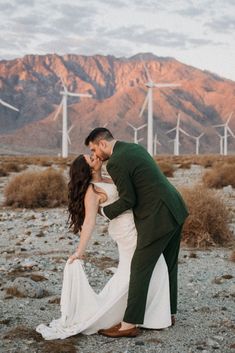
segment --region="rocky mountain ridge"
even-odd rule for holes
[[[118,58],[100,55],[86,56],[72,54],[61,56],[54,54],[42,55],[28,55],[22,58],[8,61],[4,60],[0,61],[0,98],[19,108],[18,113],[4,107],[0,105],[0,146],[10,146],[14,149],[32,152],[42,151],[56,153],[60,151],[61,141],[61,114],[54,120],[55,113],[61,101],[61,77],[70,91],[92,94],[92,99],[85,98],[69,97],[68,102],[69,125],[74,126],[70,136],[72,141],[71,151],[76,153],[83,149],[83,141],[90,129],[106,124],[118,139],[133,140],[133,130],[127,125],[128,121],[137,127],[147,121],[147,109],[141,117],[138,116],[147,92],[146,83],[148,79],[144,64],[154,82],[176,82],[182,85],[174,89],[153,89],[153,96],[154,128],[161,143],[159,153],[172,153],[173,147],[170,141],[175,135],[166,136],[165,132],[175,126],[177,114],[181,114],[181,127],[192,135],[197,136],[202,132],[206,132],[201,141],[201,152],[219,152],[219,139],[212,125],[225,122],[231,111],[235,111],[235,82],[225,79],[207,71],[203,71],[181,63],[173,58],[166,58],[158,57],[150,53],[136,55],[130,58]],[[195,140],[181,135],[181,153],[193,153],[195,149]],[[235,140],[230,136],[229,143],[229,151],[235,151]],[[138,136],[145,138],[142,143],[146,146],[146,130],[142,130]],[[235,117],[230,122],[231,129],[235,132]]]

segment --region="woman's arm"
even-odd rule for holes
[[[75,253],[69,257],[69,263],[71,263],[76,259],[83,259],[88,244],[95,226],[96,222],[96,217],[98,210],[99,205],[101,196],[98,194],[94,192],[92,185],[90,185],[87,190],[84,201],[85,207],[85,217],[81,232],[80,233],[80,239],[78,247]]]

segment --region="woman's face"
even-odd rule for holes
[[[102,161],[95,155],[91,155],[91,156],[87,154],[85,155],[84,156],[84,157],[86,161],[91,168],[92,170],[97,171],[101,169],[102,165]]]

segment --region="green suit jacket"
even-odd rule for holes
[[[184,202],[180,194],[162,173],[154,160],[144,148],[136,144],[117,141],[114,147],[113,152],[107,164],[107,170],[117,187],[119,195],[119,199],[115,202],[103,208],[105,214],[109,219],[113,219],[128,209],[132,209],[134,214],[134,219],[137,230],[137,247],[142,248],[169,233],[178,225],[182,225],[187,217],[188,212]]]

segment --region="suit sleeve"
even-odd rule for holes
[[[120,166],[112,165],[107,169],[114,182],[117,188],[119,195],[119,199],[113,203],[109,205],[104,207],[103,210],[104,214],[110,219],[112,219],[118,216],[125,211],[134,207],[136,203],[136,195],[133,184],[128,171],[124,166]]]

